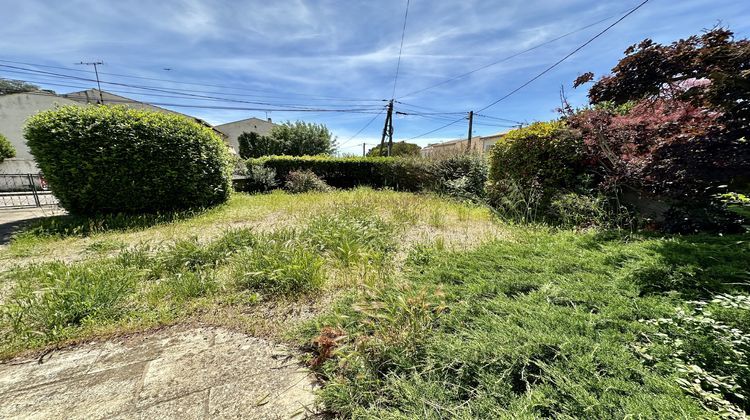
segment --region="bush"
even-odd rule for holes
[[[231,192],[231,163],[226,145],[211,130],[181,116],[108,106],[85,107],[67,106],[37,114],[28,120],[25,131],[28,144],[56,197],[69,212],[77,214],[115,213],[151,213],[209,206],[225,201]]]
[[[267,192],[279,186],[279,183],[276,178],[276,172],[273,168],[269,168],[258,164],[247,165],[247,172],[244,179],[238,182],[236,188],[241,191],[254,193],[257,192]]]
[[[548,198],[560,189],[572,189],[580,183],[578,178],[583,172],[583,144],[581,138],[568,130],[564,121],[552,121],[548,122],[536,122],[527,127],[512,130],[489,150],[489,182],[494,183],[507,179],[512,179],[527,188],[535,183],[541,187]]]
[[[436,187],[437,191],[460,198],[465,198],[477,200],[482,199],[485,195],[485,185],[487,181],[488,169],[486,161],[480,156],[473,154],[458,154],[434,161],[431,165],[431,170],[437,181]]]
[[[300,193],[316,191],[319,192],[323,192],[330,191],[330,186],[313,172],[309,170],[302,170],[298,171],[293,171],[288,174],[284,188],[293,193]]]
[[[527,221],[544,217],[554,196],[562,193],[581,190],[589,181],[584,162],[583,144],[580,136],[568,129],[565,121],[553,121],[549,122],[537,122],[529,126],[511,131],[490,149],[489,158],[489,173],[487,187],[488,202],[511,219]]]
[[[7,138],[0,134],[0,163],[7,158],[12,158],[16,156],[16,150],[14,146],[10,142]]]
[[[415,159],[375,157],[351,158],[338,158],[323,156],[304,156],[300,157],[284,156],[271,156],[248,160],[248,167],[255,165],[263,165],[276,171],[277,180],[284,180],[290,172],[298,170],[309,170],[325,180],[330,186],[338,188],[353,188],[359,186],[369,186],[375,188],[389,187],[397,190],[410,191],[419,191],[431,188],[434,183],[434,178],[426,161]]]

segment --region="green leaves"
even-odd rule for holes
[[[25,135],[30,149],[56,197],[67,210],[76,214],[119,213],[148,213],[205,207],[226,201],[231,191],[231,166],[227,146],[210,129],[179,115],[149,112],[122,107],[100,106],[83,107],[67,106],[35,115],[26,122]]]

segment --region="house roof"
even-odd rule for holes
[[[230,122],[222,124],[215,126],[218,128],[228,125],[233,124],[248,122],[257,122],[274,125],[278,125],[271,122],[260,118],[254,117],[244,119]]]

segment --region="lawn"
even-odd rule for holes
[[[358,189],[331,193],[236,195],[226,205],[201,213],[146,218],[54,219],[29,227],[2,251],[2,314],[0,354],[2,358],[95,337],[177,323],[200,323],[221,325],[297,346],[324,382],[320,397],[327,411],[347,417],[408,418],[491,418],[504,417],[663,418],[740,417],[749,410],[750,386],[750,236],[703,236],[663,237],[622,232],[557,230],[541,226],[521,226],[499,222],[486,208],[425,195]]]

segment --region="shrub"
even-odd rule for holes
[[[418,191],[429,188],[434,184],[434,178],[426,161],[415,159],[377,157],[349,158],[336,158],[324,156],[304,156],[300,157],[284,156],[270,156],[257,159],[248,159],[248,166],[260,164],[277,171],[277,180],[284,180],[290,172],[298,170],[309,170],[325,180],[330,186],[338,188],[351,188],[359,186],[369,186],[375,188],[387,187],[399,190],[410,191]]]
[[[244,179],[238,182],[237,189],[241,191],[254,193],[255,192],[267,192],[279,186],[279,183],[276,178],[276,172],[273,168],[269,168],[260,164],[251,164],[247,166],[247,172]]]
[[[561,121],[538,122],[526,127],[510,131],[507,135],[492,147],[489,154],[489,179],[487,191],[490,202],[496,206],[507,206],[507,198],[502,196],[516,190],[524,196],[532,196],[539,207],[547,208],[552,197],[562,191],[571,190],[580,187],[581,177],[584,173],[583,148],[582,140],[567,128],[566,123]],[[521,190],[535,191],[532,195]]]
[[[473,199],[482,199],[485,195],[485,185],[487,181],[488,169],[486,161],[480,156],[473,154],[458,154],[433,161],[431,165],[431,172],[435,177],[437,182],[436,187],[438,191],[455,197]]]
[[[7,158],[12,158],[16,156],[16,150],[14,146],[10,142],[7,138],[0,134],[0,163]]]
[[[309,170],[302,170],[298,171],[293,171],[288,174],[284,188],[293,193],[300,193],[316,191],[319,192],[325,192],[330,190],[330,186],[313,172]]]
[[[24,131],[28,144],[56,197],[69,212],[79,214],[114,213],[149,213],[210,206],[225,201],[231,192],[231,163],[226,145],[209,129],[178,115],[149,112],[121,107],[100,106],[92,107],[66,106],[38,114],[30,118]]]

